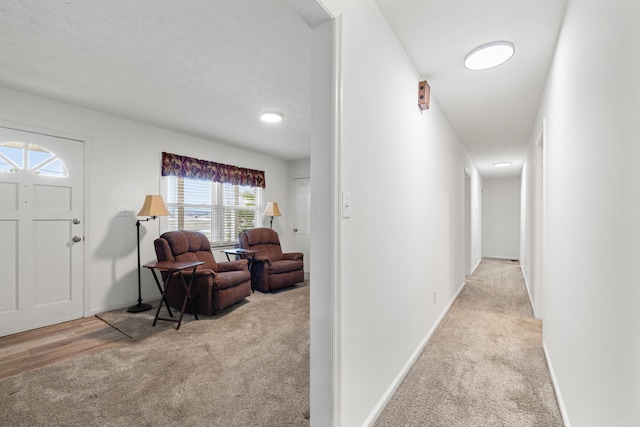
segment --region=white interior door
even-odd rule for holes
[[[0,248],[0,269],[2,276],[0,283],[0,336],[83,317],[83,144],[77,141],[0,127],[0,234],[2,241]]]
[[[294,198],[295,202],[294,219],[294,243],[296,251],[304,253],[304,268],[306,274],[310,274],[310,265],[309,261],[310,253],[310,178],[296,178],[294,181]]]

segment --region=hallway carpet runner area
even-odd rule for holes
[[[375,427],[432,426],[452,427],[459,426],[502,426],[519,427],[530,426],[551,427],[563,425],[542,345],[542,322],[534,318],[519,263],[507,260],[483,259],[476,271],[467,278],[466,284],[430,341],[376,422]]]

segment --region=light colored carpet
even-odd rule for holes
[[[429,426],[448,427],[504,426],[514,427],[528,426],[551,427],[563,425],[542,347],[542,323],[533,317],[519,264],[505,260],[483,259],[475,273],[467,279],[466,285],[440,326],[376,422],[376,427]]]
[[[152,309],[141,313],[131,314],[124,308],[96,314],[97,317],[109,324],[134,340],[141,340],[165,331],[175,329],[178,323],[158,320],[156,326],[152,326],[154,317],[158,307],[160,300],[144,301],[152,306]],[[228,313],[239,309],[250,301],[256,302],[261,299],[269,296],[258,292],[253,294],[248,298],[212,316],[198,316],[199,319],[208,320],[226,317]],[[195,317],[191,314],[185,313],[182,320],[180,328],[182,329],[185,324],[195,321]],[[158,317],[171,318],[164,304]],[[171,308],[173,318],[178,319],[180,314],[179,310]]]
[[[204,426],[309,426],[309,284],[301,284],[294,288],[273,294],[253,293],[245,303],[231,308],[216,316],[201,316],[198,322],[186,315],[180,330],[175,331],[175,323],[161,321],[155,328],[151,326],[153,311],[131,315],[122,310],[102,315],[135,339],[128,345],[92,355],[82,356],[0,380],[0,425],[51,426],[158,426],[181,425]]]
[[[0,425],[59,426],[161,426],[178,424],[200,426],[309,426],[309,285],[274,294],[253,293],[246,301],[216,316],[202,316],[198,322],[187,314],[179,331],[172,322],[161,322],[151,328],[152,311],[133,315],[121,310],[99,315],[135,339],[131,345],[73,359],[0,380]],[[375,424],[379,427],[424,426],[563,426],[541,346],[541,323],[532,318],[518,263],[485,259],[466,285],[436,333]]]

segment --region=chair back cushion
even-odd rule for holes
[[[218,266],[212,253],[210,243],[208,239],[203,233],[185,230],[164,232],[154,243],[155,248],[158,261],[201,261],[205,264],[198,266],[198,270],[207,269],[218,272]]]
[[[260,227],[245,230],[239,237],[239,245],[241,248],[259,251],[259,253],[255,256],[265,256],[269,258],[273,261],[279,261],[284,259],[278,235],[274,230],[268,228]]]

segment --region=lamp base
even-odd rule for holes
[[[143,303],[139,303],[133,306],[129,307],[127,311],[131,313],[137,313],[149,310],[153,307],[149,304]]]

